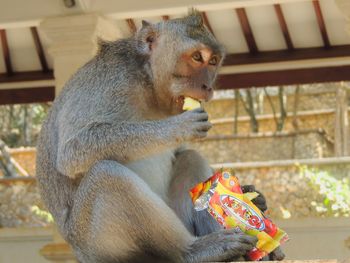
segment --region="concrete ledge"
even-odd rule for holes
[[[39,254],[39,250],[47,243],[53,242],[52,228],[0,228],[0,262],[13,263],[20,263],[24,262],[29,263],[46,263],[49,262]]]
[[[229,169],[247,169],[251,168],[272,167],[294,166],[299,165],[318,165],[341,164],[346,164],[350,163],[350,157],[330,157],[332,158],[309,159],[301,159],[279,160],[268,161],[254,162],[250,162],[228,163],[219,163],[210,165],[215,169],[222,169],[220,168]]]
[[[309,262],[319,262],[312,259],[326,259],[330,258],[339,259],[335,262],[342,262],[339,260],[350,260],[350,218],[304,218],[302,219],[295,219],[275,221],[276,224],[287,232],[290,238],[290,241],[283,245],[282,248],[286,255],[286,259],[301,260],[312,260]]]
[[[43,240],[45,241],[52,240],[52,231],[53,231],[51,227],[41,228],[26,228],[22,227],[24,228],[0,228],[0,242],[13,242],[13,241],[17,242],[30,241]]]
[[[304,134],[308,134],[313,133],[318,134],[323,136],[327,134],[326,133],[324,129],[319,128],[317,129],[309,129],[299,130],[298,132],[294,131],[271,132],[248,133],[248,134],[227,135],[210,135],[205,138],[201,139],[201,141],[226,140],[231,139],[241,139],[260,138],[281,137],[285,137],[296,136]]]
[[[24,183],[32,183],[36,182],[36,178],[33,176],[20,176],[18,177],[13,177],[5,178],[7,177],[0,178],[0,184],[11,185],[9,184],[14,184],[19,182]]]
[[[321,110],[301,111],[297,113],[296,117],[310,116],[317,115],[321,115],[334,114],[336,110],[332,109],[325,109]],[[229,118],[220,118],[211,120],[211,123],[215,125],[230,124],[235,122],[235,118],[231,117]],[[273,119],[275,115],[271,114],[260,114],[256,116],[257,121],[258,120],[266,120]],[[239,116],[237,119],[238,122],[245,122],[250,121],[250,116]],[[291,112],[287,112],[287,116],[285,117],[292,117],[295,115]],[[280,113],[276,113],[276,117],[278,118],[282,115]],[[348,108],[348,113],[350,110],[350,108]]]

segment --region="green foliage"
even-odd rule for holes
[[[318,200],[311,201],[311,205],[315,207],[316,211],[317,211],[324,215],[337,217],[340,216],[350,216],[350,192],[349,181],[347,178],[339,179],[336,178],[326,171],[321,171],[317,169],[305,167],[300,167],[301,175],[309,180],[311,188],[318,192],[321,197],[322,201]]]

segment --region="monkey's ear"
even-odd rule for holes
[[[197,10],[193,8],[190,8],[189,11],[188,16],[184,17],[184,20],[186,24],[199,27],[202,27],[204,23],[203,18],[200,12]]]
[[[96,53],[100,54],[106,52],[107,49],[108,51],[108,49],[112,44],[112,42],[110,41],[103,40],[103,39],[99,37],[97,38],[98,52]]]
[[[138,34],[138,38],[140,41],[141,46],[140,49],[141,52],[146,55],[151,53],[154,47],[156,40],[157,35],[153,24],[147,21],[143,20],[142,21],[142,27],[139,31]]]
[[[149,22],[145,20],[142,20],[142,27],[144,28],[145,27],[149,27],[153,25]]]

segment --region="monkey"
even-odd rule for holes
[[[199,153],[184,146],[190,140],[204,138],[211,127],[207,113],[201,108],[184,112],[182,108],[185,96],[207,101],[213,97],[214,84],[225,54],[224,49],[204,25],[199,12],[191,11],[187,17],[152,24],[143,20],[142,26],[133,36],[110,42],[101,41],[97,54],[73,75],[54,102],[42,127],[37,146],[36,174],[41,195],[48,209],[53,216],[62,236],[71,246],[78,261],[83,263],[98,262],[189,262],[222,261],[240,259],[255,246],[257,239],[234,229],[221,229],[218,223],[205,211],[195,212],[190,201],[188,191],[191,187],[211,176],[213,172],[208,163]],[[266,206],[263,198],[259,205]]]

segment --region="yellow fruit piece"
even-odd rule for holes
[[[198,108],[202,107],[201,106],[200,102],[189,97],[185,97],[183,108],[183,110],[188,111],[188,110],[192,110]]]
[[[244,192],[244,197],[248,199],[249,200],[251,200],[259,196],[259,193],[255,192],[246,192],[245,194]]]

